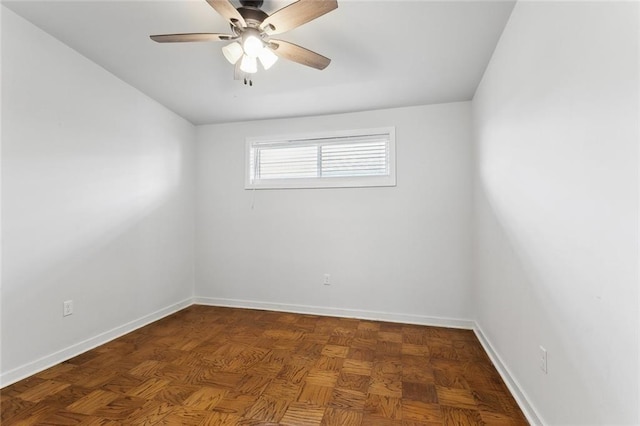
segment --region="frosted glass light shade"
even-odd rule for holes
[[[240,68],[243,72],[248,73],[256,73],[257,71],[257,62],[255,57],[252,57],[245,54],[242,58],[241,65],[240,63]]]
[[[234,42],[222,48],[223,54],[228,61],[232,64],[236,64],[238,60],[242,57],[243,53],[242,47],[239,42]]]
[[[261,63],[265,70],[267,70],[273,66],[277,62],[278,58],[272,50],[265,46],[261,51],[258,57]]]
[[[250,57],[255,58],[259,55],[262,50],[264,46],[262,40],[258,37],[254,35],[250,34],[244,37],[243,44],[244,53]]]

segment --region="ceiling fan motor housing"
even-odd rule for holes
[[[256,28],[260,26],[260,25],[268,16],[266,13],[259,9],[251,7],[241,7],[237,9],[244,19],[247,25],[247,26]]]

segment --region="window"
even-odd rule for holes
[[[395,128],[386,128],[338,132],[299,136],[288,136],[273,138],[247,138],[245,189],[353,187],[378,186],[395,186]]]

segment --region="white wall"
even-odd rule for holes
[[[445,322],[446,318],[467,320],[469,315],[471,191],[470,170],[470,103],[448,104],[283,120],[273,120],[198,127],[197,180],[196,293],[200,302],[285,309],[310,312],[373,317],[418,322]],[[245,137],[378,127],[395,126],[397,145],[397,186],[383,188],[244,191]],[[322,286],[323,273],[331,273],[332,286]],[[470,325],[460,321],[451,321],[456,325]]]
[[[195,132],[193,126],[61,43],[3,7],[2,14],[2,245],[2,379],[6,383],[80,351],[104,339],[169,311],[193,295],[193,160]],[[74,315],[62,318],[62,302],[69,299],[74,301]]]
[[[477,162],[475,268],[476,283],[474,294],[478,324],[543,420],[549,424],[638,424],[638,332],[638,77],[638,4],[634,2],[520,2],[516,6],[473,101]],[[538,345],[548,349],[548,374],[544,374],[538,367]]]

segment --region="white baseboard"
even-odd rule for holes
[[[502,360],[500,356],[482,330],[479,324],[475,320],[473,329],[478,339],[511,393],[526,417],[528,422],[533,425],[544,425],[546,424],[530,402],[525,393],[506,365]]]
[[[87,351],[153,322],[172,314],[193,304],[193,299],[189,298],[171,305],[112,329],[41,358],[0,374],[0,388],[4,387],[35,374]]]
[[[349,318],[410,324],[434,326],[453,328],[469,329],[473,329],[475,324],[473,320],[456,319],[408,314],[373,311],[315,306],[266,302],[247,300],[201,297],[196,297],[193,299],[195,304],[224,307],[243,308],[274,311],[327,316]]]

